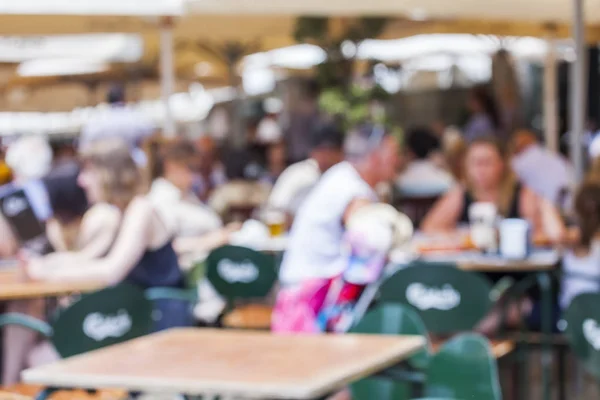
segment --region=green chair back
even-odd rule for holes
[[[221,296],[231,301],[238,299],[263,298],[267,296],[272,289],[277,279],[275,268],[274,258],[267,255],[247,248],[227,245],[216,249],[208,256],[206,268],[206,275],[209,281]]]
[[[425,387],[425,396],[431,398],[448,398],[462,400],[476,399],[481,400],[502,400],[502,396],[499,381],[496,361],[491,351],[489,342],[482,335],[471,333],[458,335],[444,344],[438,352],[432,358],[429,364]]]
[[[418,262],[398,271],[384,282],[380,289],[380,297],[383,302],[404,304],[413,307],[424,322],[428,331],[436,333],[448,333],[471,330],[490,310],[493,304],[490,295],[492,287],[490,282],[480,274],[459,270],[454,263],[424,263]]]
[[[52,325],[52,332],[51,340],[59,354],[63,357],[68,357],[125,341],[148,334],[152,331],[153,323],[151,302],[145,298],[145,294],[140,288],[127,284],[120,285],[108,288],[86,295],[66,309],[60,312]]]
[[[573,299],[563,316],[567,324],[565,333],[574,353],[583,363],[587,371],[597,379],[600,379],[600,294],[592,293],[585,293],[579,295]]]
[[[418,314],[411,308],[398,304],[388,303],[390,304],[380,304],[368,312],[350,331],[351,333],[374,334],[397,335],[416,335],[428,338],[427,329]],[[428,340],[426,348],[412,356],[408,361],[412,367],[419,369],[424,369],[428,364],[431,352],[431,346]]]
[[[381,304],[370,311],[349,331],[353,333],[398,335],[399,334],[428,336],[425,326],[418,315],[411,308],[398,304]],[[374,377],[361,380],[351,385],[352,396],[353,400],[368,400],[372,399],[385,400],[401,400],[410,398],[410,387],[405,383],[397,382],[384,378]],[[408,362],[414,369],[425,369],[430,358],[430,347],[429,342],[427,348],[411,357]]]

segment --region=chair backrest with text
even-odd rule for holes
[[[274,258],[270,256],[248,248],[227,245],[214,250],[208,257],[206,265],[206,276],[217,292],[231,302],[237,299],[257,299],[266,297],[271,291],[277,279]]]
[[[583,293],[574,298],[564,314],[564,318],[567,324],[565,332],[568,340],[574,353],[583,363],[587,371],[598,380],[600,379],[600,294],[596,293]]]
[[[437,333],[451,333],[471,330],[490,311],[492,304],[490,297],[492,287],[490,282],[480,274],[459,270],[455,264],[449,263],[429,263],[415,262],[407,267],[399,270],[385,281],[380,287],[380,298],[385,303],[398,303],[410,306],[417,312],[430,332]]]
[[[127,284],[119,284],[84,296],[69,307],[58,314],[56,319],[52,324],[52,335],[51,340],[59,354],[64,358],[118,343],[148,334],[152,332],[154,322],[152,316],[153,310],[152,303],[146,299],[144,293],[140,288]]]

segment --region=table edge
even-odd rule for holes
[[[402,347],[403,354],[382,355],[372,362],[377,365],[359,371],[357,367],[340,369],[333,374],[314,381],[309,384],[301,383],[280,385],[276,384],[252,383],[237,384],[229,382],[192,382],[186,379],[181,380],[171,379],[169,383],[162,384],[154,378],[142,377],[132,378],[115,376],[67,374],[56,374],[50,379],[44,369],[52,364],[29,369],[22,372],[21,376],[24,383],[60,387],[90,389],[125,389],[131,391],[139,391],[163,393],[167,392],[194,395],[221,394],[228,395],[243,395],[250,398],[273,397],[284,399],[308,400],[324,395],[341,388],[348,384],[366,377],[397,364],[407,359],[426,346],[426,339],[417,335],[402,335],[413,342],[408,350],[406,342],[398,342],[397,347]]]

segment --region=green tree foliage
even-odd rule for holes
[[[387,18],[374,18],[368,17],[341,21],[342,31],[336,34],[332,33],[331,25],[338,21],[323,17],[305,17],[297,18],[294,36],[297,42],[315,44],[324,49],[327,54],[327,60],[316,67],[317,80],[323,89],[319,102],[320,106],[325,112],[342,118],[348,128],[355,126],[366,121],[385,122],[385,115],[373,115],[372,106],[373,101],[385,101],[389,95],[378,85],[371,83],[354,83],[356,61],[354,57],[345,57],[342,53],[342,43],[350,42],[357,46],[364,40],[379,37],[384,30],[387,22]],[[371,62],[370,69],[375,65]]]

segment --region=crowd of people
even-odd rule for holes
[[[500,128],[502,121],[488,96],[477,88],[470,101],[471,116],[462,130],[451,127],[418,127],[407,131],[402,144],[382,126],[367,124],[347,133],[333,120],[312,115],[302,134],[293,134],[309,143],[303,158],[297,151],[290,155],[286,136],[270,135],[263,160],[249,152],[224,148],[207,134],[196,140],[180,138],[168,140],[152,133],[147,124],[122,109],[125,93],[113,90],[108,98],[115,109],[114,120],[94,122],[95,126],[84,129],[78,144],[66,142],[53,150],[44,139],[27,135],[10,144],[4,157],[13,179],[2,187],[6,191],[23,189],[38,220],[44,225],[52,251],[33,254],[4,217],[0,219],[0,257],[18,257],[26,278],[38,281],[98,280],[107,284],[130,282],[143,287],[184,287],[183,258],[192,253],[207,252],[227,243],[240,226],[236,213],[246,206],[248,218],[259,207],[284,211],[290,231],[280,270],[280,286],[273,317],[273,331],[314,330],[315,319],[329,286],[345,265],[341,248],[346,224],[362,207],[379,202],[378,189],[388,183],[400,197],[439,197],[419,226],[426,233],[450,232],[469,222],[469,205],[478,202],[494,202],[501,216],[528,220],[536,236],[567,249],[564,261],[565,276],[558,305],[564,308],[577,293],[600,289],[600,167],[592,168],[589,178],[578,188],[571,187],[574,181],[570,165],[563,157],[544,148],[532,131],[505,132]],[[26,366],[53,357],[51,349],[28,330],[12,326],[4,329],[3,383],[17,382],[20,371]],[[187,304],[173,299],[156,302],[162,316],[155,329],[193,324]],[[27,300],[5,304],[5,309],[45,318],[44,302]],[[535,299],[523,302],[515,312],[534,313]],[[480,326],[485,333],[494,327],[493,317]]]

